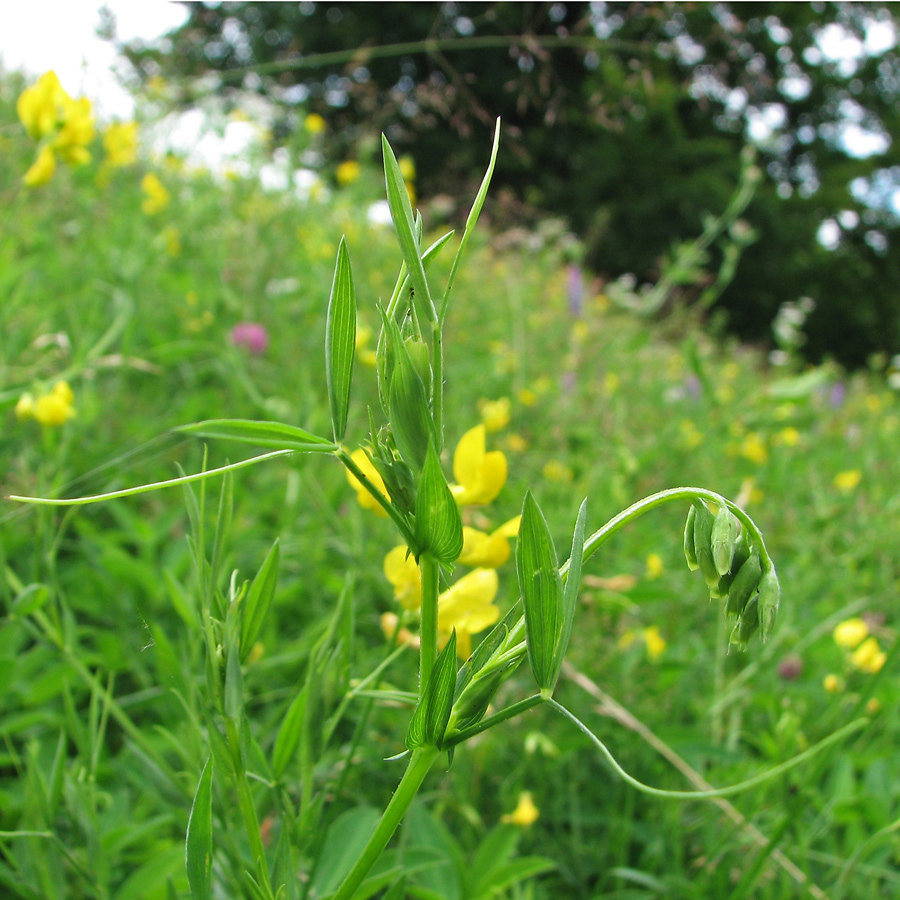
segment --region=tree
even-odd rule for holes
[[[607,278],[631,271],[640,279],[653,279],[669,245],[699,233],[704,214],[723,210],[738,181],[740,149],[748,139],[757,145],[767,177],[745,215],[759,235],[718,304],[741,336],[760,338],[781,303],[811,293],[819,305],[809,323],[811,357],[828,354],[857,365],[873,350],[900,350],[900,303],[894,302],[890,242],[896,239],[897,216],[890,198],[900,178],[900,150],[889,141],[899,122],[900,55],[893,41],[898,16],[891,4],[879,3],[326,3],[274,4],[238,2],[190,5],[189,20],[160,46],[124,48],[139,75],[160,73],[182,85],[189,102],[200,77],[215,73],[214,90],[226,97],[240,89],[265,93],[284,110],[278,134],[287,141],[304,113],[317,112],[329,121],[329,156],[341,160],[363,141],[383,130],[398,150],[415,154],[421,193],[456,192],[481,166],[487,134],[496,115],[504,120],[505,142],[495,177],[519,213],[530,210],[564,215],[585,243],[587,264]],[[816,239],[824,221],[839,235],[839,249],[828,250]],[[863,139],[879,151],[865,156],[850,154]],[[846,272],[865,279],[847,294]],[[829,52],[835,42],[843,42],[843,54]]]

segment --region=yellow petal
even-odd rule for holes
[[[498,576],[494,569],[475,569],[462,578],[441,595],[438,602],[438,629],[448,633],[455,627],[460,632],[477,633],[495,622],[499,616],[499,608],[492,606],[498,587]]]
[[[395,597],[404,608],[410,610],[418,609],[421,605],[421,574],[418,566],[405,545],[400,545],[392,550],[386,555],[383,566],[384,573],[388,580],[394,588]]]
[[[363,449],[357,449],[350,454],[352,460],[375,488],[389,501],[390,497],[382,478]],[[357,493],[358,502],[364,508],[373,510],[379,516],[386,517],[387,513],[357,478],[353,473],[347,470],[346,474],[348,481]]]
[[[484,425],[479,425],[464,434],[457,445],[454,455],[453,464],[454,477],[459,484],[467,488],[475,484],[478,480],[485,454],[485,448],[486,430]]]
[[[534,803],[532,795],[528,790],[520,793],[516,809],[512,813],[501,816],[501,821],[504,823],[525,827],[529,826],[539,818],[539,810]]]
[[[24,184],[30,187],[40,186],[47,183],[52,177],[55,171],[56,165],[54,154],[50,147],[45,145],[41,149],[35,162],[28,170],[23,177]]]

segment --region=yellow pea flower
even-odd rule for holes
[[[664,573],[664,565],[661,557],[655,553],[651,553],[646,558],[646,572],[647,578],[651,580],[658,579]]]
[[[102,141],[106,156],[106,163],[114,167],[124,167],[132,164],[136,161],[137,145],[137,122],[111,124],[104,133]]]
[[[516,808],[512,813],[504,814],[501,818],[502,823],[515,825],[521,827],[527,827],[534,823],[539,817],[539,810],[534,803],[531,791],[522,791],[519,796]]]
[[[323,133],[327,128],[327,124],[324,118],[320,115],[316,113],[309,113],[304,120],[304,128],[309,134],[316,135]]]
[[[417,646],[420,640],[412,634],[406,627],[400,627],[398,631],[399,618],[395,613],[385,612],[380,618],[380,624],[385,637],[389,640],[396,640],[397,645],[410,645]]]
[[[517,516],[489,534],[467,526],[463,526],[463,549],[458,559],[460,563],[467,566],[489,568],[496,568],[504,564],[510,556],[509,538],[517,536],[519,524],[521,516]]]
[[[851,661],[854,666],[862,671],[872,674],[879,672],[886,660],[886,653],[882,651],[875,637],[869,637],[851,654]]]
[[[383,480],[364,450],[358,449],[349,455],[357,466],[377,490],[390,502],[390,496]],[[387,513],[357,478],[348,469],[346,473],[349,484],[356,490],[359,503],[364,508],[373,510],[377,516],[387,517]]]
[[[505,455],[500,451],[485,452],[486,430],[482,423],[465,433],[457,445],[453,460],[453,472],[458,483],[451,486],[454,498],[459,506],[487,504],[495,499],[506,482],[507,474],[507,463]]]
[[[837,489],[845,493],[850,492],[856,489],[861,481],[862,475],[859,470],[849,470],[838,473],[834,478],[834,484]]]
[[[53,390],[48,394],[40,396],[34,401],[33,410],[33,416],[41,425],[58,426],[63,424],[76,415],[73,404],[74,395],[69,385],[64,380],[55,384]]]
[[[141,182],[141,187],[145,195],[142,205],[143,212],[148,215],[153,215],[163,210],[169,204],[171,197],[170,193],[154,173],[146,173]]]
[[[840,647],[848,649],[853,649],[860,645],[869,635],[868,624],[861,618],[855,617],[843,621],[836,626],[833,633],[833,637],[835,641]]]
[[[60,109],[65,92],[53,70],[47,72],[33,85],[25,89],[19,97],[17,103],[17,113],[29,136],[35,140],[40,140],[51,134],[55,129],[60,117]]]
[[[36,160],[28,170],[23,177],[24,184],[29,187],[35,187],[45,184],[50,181],[55,171],[56,165],[55,157],[51,148],[49,145],[44,145],[40,150]]]
[[[439,643],[441,647],[449,640],[452,630],[456,631],[458,656],[462,659],[467,659],[471,653],[471,635],[479,633],[497,622],[500,616],[500,609],[493,604],[498,588],[498,577],[495,570],[480,568],[467,574],[438,597],[438,627]]]
[[[15,411],[16,417],[21,421],[34,418],[34,414],[35,400],[33,395],[29,392],[24,392],[15,406]]]
[[[398,160],[398,165],[402,176],[406,182],[414,181],[416,176],[416,170],[414,161],[412,157],[408,155],[403,155]]]
[[[649,660],[656,660],[664,653],[667,643],[660,633],[658,627],[654,626],[650,626],[643,630],[643,636]]]
[[[86,147],[93,139],[95,131],[90,101],[85,97],[74,100],[65,93],[62,100],[63,112],[63,125],[53,143],[54,148],[65,162],[76,166],[90,162],[91,156]]]
[[[828,673],[823,680],[823,686],[825,690],[830,693],[836,693],[844,689],[843,681],[835,673]]]
[[[417,610],[421,605],[422,590],[421,583],[421,574],[418,566],[405,545],[400,545],[392,550],[386,555],[383,566],[383,570],[385,575],[394,588],[394,595],[398,602],[407,610]]]

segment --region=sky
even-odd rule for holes
[[[21,70],[34,78],[53,68],[69,95],[90,97],[97,113],[105,120],[131,118],[134,104],[127,92],[117,82],[110,69],[116,59],[113,44],[98,38],[95,32],[101,20],[99,10],[104,4],[116,17],[118,39],[129,40],[135,38],[150,40],[181,24],[187,16],[183,5],[155,0],[106,0],[66,0],[59,2],[33,0],[29,3],[23,2],[4,4],[3,25],[0,29],[0,64],[7,70]]]

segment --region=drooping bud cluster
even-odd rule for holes
[[[705,504],[698,500],[690,507],[684,531],[684,552],[689,569],[701,570],[710,592],[710,598],[725,600],[725,614],[736,619],[729,642],[744,648],[752,635],[758,630],[763,641],[768,638],[780,601],[780,587],[775,570],[763,546],[757,546],[736,516],[722,503],[714,515]]]

